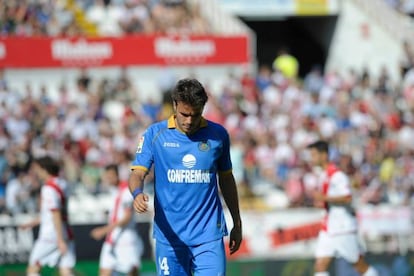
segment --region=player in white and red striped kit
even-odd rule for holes
[[[40,217],[31,222],[20,226],[23,228],[33,227],[40,224],[39,234],[32,251],[29,260],[29,265],[27,271],[27,276],[39,276],[42,266],[59,267],[60,276],[72,276],[76,260],[75,246],[72,231],[69,225],[67,208],[69,192],[69,188],[66,181],[58,177],[60,169],[58,162],[50,157],[46,156],[35,160],[33,164],[33,168],[36,174],[44,183],[41,189],[40,208]]]
[[[108,224],[96,228],[91,231],[91,235],[94,239],[99,240],[105,237],[105,241],[101,250],[100,261],[99,268],[100,266],[99,276],[111,276],[113,272],[122,273],[129,276],[135,276],[139,275],[139,270],[141,263],[141,257],[143,249],[141,238],[138,236],[134,216],[133,205],[133,199],[129,191],[127,181],[119,181],[119,174],[117,164],[106,165],[104,177],[105,181],[117,188],[114,197],[114,203],[110,211]]]
[[[307,146],[311,154],[311,162],[313,166],[323,169],[318,174],[320,190],[314,193],[314,200],[322,204],[326,211],[326,215],[323,222],[322,228],[319,234],[317,242],[315,255],[316,259],[314,270],[315,276],[329,276],[328,269],[332,259],[336,256],[342,257],[347,261],[352,264],[357,272],[364,276],[378,276],[377,271],[371,266],[367,264],[363,256],[363,250],[358,237],[358,229],[357,220],[352,205],[352,193],[349,179],[347,175],[332,163],[329,161],[329,144],[324,141],[317,141]]]

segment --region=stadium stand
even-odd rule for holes
[[[386,0],[385,3],[394,9],[404,14],[406,14],[410,16],[413,16],[414,14],[414,1],[410,0]]]
[[[406,40],[410,40],[410,43],[414,43],[413,38],[414,40],[413,31],[414,22],[411,17],[407,16],[408,12],[395,12],[402,10],[399,8],[403,8],[405,1],[408,7],[408,2],[412,2],[411,0],[403,1],[375,1],[367,0],[369,1],[353,0],[362,10],[370,15],[381,26],[394,36],[397,40],[401,41]],[[395,7],[395,9],[390,9],[389,7],[390,5]],[[398,2],[397,4],[393,4],[393,2]]]
[[[1,30],[3,35],[32,36],[120,36],[128,34],[145,33],[154,33],[205,34],[216,30],[210,28],[205,16],[200,15],[200,1],[167,1],[131,0],[107,1],[102,0],[90,1],[73,0],[65,1],[58,1],[54,4],[48,1],[1,1]]]
[[[47,1],[14,1],[16,0],[8,1],[5,0],[0,2],[0,26],[2,35],[11,36],[78,36],[84,34],[83,30],[76,20],[76,4],[72,1],[59,1],[55,2]]]
[[[356,205],[379,206],[384,203],[393,206],[412,206],[414,202],[414,115],[414,62],[412,44],[406,43],[407,62],[402,65],[401,82],[392,82],[386,67],[378,78],[374,78],[367,72],[358,73],[352,70],[342,75],[315,67],[302,79],[287,78],[278,71],[264,65],[256,72],[230,72],[219,81],[203,79],[209,89],[210,98],[205,111],[206,118],[222,123],[230,131],[232,142],[231,151],[235,176],[240,189],[242,210],[269,211],[308,207],[313,207],[312,192],[315,187],[315,180],[306,162],[305,146],[319,137],[333,141],[332,159],[351,175],[356,194]],[[121,165],[121,179],[128,179],[129,163],[135,151],[138,137],[149,124],[168,115],[170,111],[159,98],[143,97],[142,85],[146,77],[139,79],[126,68],[118,68],[103,78],[95,77],[87,68],[71,70],[63,79],[52,78],[46,84],[33,82],[42,71],[33,72],[32,82],[23,83],[27,76],[9,76],[7,68],[0,71],[0,215],[3,222],[18,214],[30,214],[36,212],[39,185],[29,168],[32,158],[47,153],[62,160],[64,177],[72,183],[74,193],[69,208],[79,222],[101,222],[105,214],[96,210],[97,205],[104,211],[108,205],[108,188],[101,176],[102,168],[113,161]],[[250,32],[242,24],[218,10],[216,1],[164,1],[124,0],[110,1],[74,0],[52,5],[46,1],[36,5],[31,1],[1,1],[0,28],[4,36],[121,36],[138,33],[187,34],[229,33]],[[176,81],[179,74],[166,68],[156,81],[146,94],[160,94]],[[398,29],[399,39],[414,37],[411,26],[401,16],[382,23],[390,30]],[[381,18],[391,18],[385,6],[378,3],[378,8],[372,9]],[[353,0],[365,10],[368,0]],[[151,190],[152,180],[150,176],[147,185]],[[113,14],[108,18],[105,13]]]

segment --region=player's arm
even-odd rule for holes
[[[91,231],[90,235],[96,240],[99,240],[112,231],[117,227],[123,227],[127,225],[132,218],[133,214],[132,208],[126,208],[124,212],[124,216],[120,219],[114,222],[108,224],[104,226],[95,228]]]
[[[62,228],[63,222],[62,215],[60,210],[58,209],[54,209],[56,210],[52,210],[52,220],[57,238],[58,244],[59,249],[62,254],[66,252],[67,250],[67,245],[64,239],[63,230],[63,226]]]
[[[141,213],[146,212],[148,209],[148,203],[149,199],[148,195],[143,193],[144,183],[145,176],[146,176],[148,171],[144,168],[138,167],[140,168],[133,168],[130,175],[129,180],[129,189],[134,199],[133,207],[136,212]]]
[[[319,192],[315,192],[314,197],[315,200],[322,201],[333,204],[348,204],[352,202],[352,197],[351,195],[335,196],[331,196],[325,195]]]
[[[234,177],[231,171],[221,172],[218,174],[219,178],[219,185],[225,202],[229,210],[233,220],[233,228],[230,234],[230,253],[232,254],[236,252],[239,248],[242,240],[242,226],[239,207],[238,194],[236,185]]]
[[[39,225],[40,225],[40,218],[41,217],[37,216],[32,220],[19,226],[20,228],[24,230],[27,229],[33,228]]]
[[[39,225],[40,225],[40,217],[38,214],[34,219],[30,221],[19,226],[19,228],[24,229],[22,230],[33,228]],[[40,196],[39,201],[39,206],[41,206],[41,205],[42,200]]]
[[[118,227],[122,227],[121,228],[126,226],[132,218],[133,214],[132,208],[127,208],[125,209],[124,210],[124,216],[119,220],[115,222],[108,225],[108,226],[111,232],[114,228]]]

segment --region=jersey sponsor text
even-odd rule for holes
[[[187,170],[179,169],[169,169],[167,173],[168,181],[171,183],[210,183],[210,174],[209,170],[191,170],[185,169]]]

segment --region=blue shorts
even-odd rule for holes
[[[167,244],[156,242],[156,256],[157,276],[163,276],[167,275],[174,276],[224,276],[226,269],[226,260],[223,239],[219,239],[214,241],[205,243],[197,246],[174,246]]]

